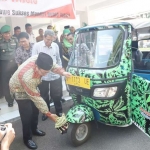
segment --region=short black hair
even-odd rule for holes
[[[48,25],[47,28],[48,29],[50,27],[54,27],[52,25]]]
[[[18,36],[18,40],[21,40],[19,39],[24,38],[29,39],[29,37],[27,33],[25,32],[21,32]]]
[[[14,31],[19,30],[17,29],[22,29],[18,26],[16,26],[15,28],[14,26]]]
[[[39,31],[42,30],[44,30],[40,28]]]
[[[29,27],[30,26],[32,25],[28,23],[26,25],[25,23],[25,28]]]
[[[68,26],[64,26],[64,29],[69,29],[70,27],[70,25],[66,25]]]
[[[67,34],[67,36],[68,36],[72,35],[74,38],[74,34],[70,32],[70,33]]]

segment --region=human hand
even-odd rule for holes
[[[6,124],[5,123],[6,128],[6,132],[7,132],[1,143],[1,150],[9,150],[9,148],[15,137],[15,132],[13,127],[12,129],[12,124],[10,123]]]
[[[55,128],[60,131],[61,135],[62,134],[66,133],[68,128],[69,124],[67,121],[65,114],[62,114],[62,116],[57,118],[55,125]]]
[[[58,117],[56,114],[50,114],[52,115],[48,116],[52,121],[56,122],[56,121]]]
[[[55,129],[60,130],[58,131],[62,134],[67,133],[67,130],[69,126],[69,122],[66,123],[66,124],[58,128]]]
[[[68,72],[63,72],[63,76],[67,77],[68,78],[72,76],[72,74]]]
[[[6,132],[6,128],[5,124],[0,124],[0,144],[1,142],[5,136],[7,131]]]

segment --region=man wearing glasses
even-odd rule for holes
[[[62,106],[61,102],[62,92],[62,83],[60,75],[56,74],[52,72],[49,72],[48,74],[42,77],[42,82],[39,86],[40,93],[43,98],[47,104],[47,105],[50,111],[50,98],[53,99],[55,107],[56,113],[59,116],[63,115],[62,114]],[[52,57],[54,64],[59,64],[57,65],[62,66],[62,62],[61,61],[59,52],[59,48],[57,44],[53,42],[54,40],[55,34],[53,30],[48,29],[48,30],[45,31],[44,36],[44,40],[35,44],[32,51],[32,57],[33,55],[37,55],[41,52],[45,53]],[[44,114],[43,113],[42,119],[43,121],[47,119],[47,116]],[[50,93],[50,97],[49,96],[49,91]],[[50,90],[49,88],[50,86]]]
[[[39,53],[39,55],[38,56],[34,56],[28,59],[23,63],[19,66],[18,70],[14,73],[10,80],[9,84],[11,93],[12,95],[16,100],[18,104],[19,111],[22,123],[23,129],[23,139],[24,143],[28,148],[33,149],[37,149],[37,145],[36,144],[32,139],[32,134],[38,136],[44,136],[45,134],[46,133],[38,129],[38,118],[39,110],[49,118],[55,122],[55,128],[57,128],[62,134],[66,132],[66,130],[68,127],[67,121],[64,114],[63,114],[61,118],[56,115],[51,113],[48,108],[47,105],[41,96],[37,88],[38,86],[41,82],[41,77],[44,76],[51,71],[55,73],[57,73],[66,77],[70,77],[72,75],[69,73],[64,71],[64,69],[59,66],[60,65],[55,64],[50,56],[44,53]]]

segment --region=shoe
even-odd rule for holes
[[[61,99],[62,103],[63,103],[67,101],[65,99]]]
[[[47,119],[48,117],[44,114],[42,116],[42,121],[48,120]]]
[[[70,107],[71,108],[75,106],[74,102]]]
[[[37,128],[34,132],[33,130],[33,135],[40,136],[45,136],[46,134],[46,133],[38,129]]]
[[[24,144],[30,149],[37,149],[37,146],[35,142],[31,140],[26,140],[28,141],[24,141]]]
[[[53,98],[52,100],[51,98],[49,103],[52,103],[53,102]]]
[[[8,103],[8,107],[13,107],[13,103]]]
[[[62,116],[62,113],[56,113],[57,116],[60,117]]]

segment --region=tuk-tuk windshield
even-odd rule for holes
[[[120,57],[122,44],[123,40],[123,31],[119,29],[110,29],[106,30],[102,30],[86,32],[82,33],[78,33],[76,36],[76,41],[75,41],[73,49],[69,63],[69,65],[74,66],[92,68],[105,68],[116,65],[116,63],[118,63]]]

